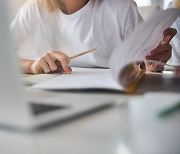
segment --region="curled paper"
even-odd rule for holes
[[[159,45],[163,38],[163,32],[171,26],[180,14],[180,10],[178,9],[170,9],[166,10],[160,11],[146,21],[142,23],[136,28],[134,32],[127,37],[124,42],[121,43],[112,54],[110,61],[110,66],[114,79],[122,86],[126,87],[130,85],[133,81],[137,79],[139,75],[143,75],[141,74],[141,70],[138,68],[138,64],[136,67],[137,62],[144,61],[146,56],[154,49]]]

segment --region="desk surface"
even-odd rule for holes
[[[168,72],[164,72],[166,73],[151,73],[145,74],[141,81],[140,82],[136,91],[137,94],[142,94],[146,92],[158,91],[171,92],[180,92],[180,78],[175,78],[172,73]]]
[[[127,125],[123,124],[127,122],[122,115],[126,113],[126,105],[120,104],[122,105],[117,104],[111,107],[75,120],[67,123],[63,125],[57,125],[46,130],[33,134],[28,134],[18,133],[0,130],[0,153],[9,154],[54,154],[99,154],[121,154],[121,152],[126,150],[121,137],[122,133],[127,129]],[[118,99],[121,99],[120,95]],[[127,152],[123,154],[128,154]],[[6,151],[6,153],[3,152]]]
[[[13,131],[0,130],[0,153],[5,154],[67,154],[135,154],[130,152],[130,149],[127,138],[128,136],[128,105],[121,101],[125,102],[129,96],[125,96],[122,94],[111,94],[105,94],[116,98],[116,103],[109,108],[100,111],[74,120],[70,122],[66,123],[62,125],[57,125],[48,129],[36,133],[30,134],[13,132]],[[141,97],[139,96],[131,96],[134,97]]]

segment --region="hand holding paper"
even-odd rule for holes
[[[138,76],[134,76],[135,78],[131,80],[129,80],[127,76],[132,74],[131,73],[130,71],[128,75],[127,73],[126,75],[122,73],[126,67],[127,66],[132,67],[133,65],[131,66],[132,63],[141,62],[139,61],[143,62],[144,61],[146,56],[150,54],[148,53],[158,47],[160,43],[163,39],[163,32],[170,27],[176,19],[180,14],[180,10],[178,9],[167,9],[169,10],[160,11],[149,19],[149,20],[143,23],[137,27],[135,31],[121,44],[120,45],[112,55],[111,58],[110,62],[110,66],[112,70],[113,75],[115,79],[119,84],[123,86],[127,86],[131,84],[136,78]]]
[[[163,40],[157,48],[150,52],[150,55],[146,56],[146,60],[154,60],[159,61],[165,63],[169,60],[172,54],[171,52],[172,48],[172,46],[170,44],[171,39],[175,36],[177,32],[176,30],[172,28],[168,28],[168,29],[164,31],[164,38]],[[164,66],[163,65],[159,65],[152,63],[146,63],[146,68],[148,72],[162,72],[164,70]]]

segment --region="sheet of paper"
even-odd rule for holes
[[[120,78],[121,73],[124,67],[131,63],[139,61],[144,61],[146,56],[154,49],[158,46],[163,39],[163,33],[167,28],[171,27],[171,26],[178,16],[180,16],[180,10],[178,9],[167,9],[169,10],[160,11],[146,21],[139,25],[133,33],[129,35],[129,37],[122,43],[117,48],[113,53],[111,57],[110,64],[110,66],[112,70],[113,76],[118,83],[119,81],[119,84],[124,85],[124,80],[121,81]]]
[[[50,79],[59,75],[60,74],[39,74],[35,75],[23,74],[22,79],[23,83],[26,85],[32,85],[36,84],[41,83]]]
[[[43,89],[56,90],[64,90],[83,89],[98,89],[117,90],[125,90],[117,84],[113,79],[111,75],[110,69],[87,68],[78,68],[74,67],[73,70],[72,74],[62,74],[42,83],[34,85],[33,88]]]

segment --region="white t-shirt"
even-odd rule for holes
[[[70,15],[66,15],[60,10],[57,12],[48,12],[44,6],[38,6],[35,4],[28,4],[23,7],[16,17],[11,26],[11,31],[15,38],[16,42],[16,50],[21,58],[30,59],[36,60],[49,50],[56,50],[61,51],[70,56],[74,55],[85,50],[99,46],[101,47],[99,50],[74,59],[70,62],[70,66],[93,67],[109,67],[109,60],[111,53],[115,50],[116,46],[124,40],[136,27],[143,20],[139,13],[138,14],[136,3],[132,0],[89,0],[89,2],[82,8],[78,11]]]
[[[176,29],[177,31],[177,33],[174,38],[173,38],[171,43],[173,48],[172,57],[172,64],[178,66],[180,66],[180,17],[178,17],[176,21],[174,23],[172,27]]]
[[[171,41],[172,49],[172,56],[170,64],[171,62],[171,64],[176,66],[180,66],[180,15],[174,23],[173,22],[172,28],[175,28],[177,31],[177,33]],[[171,2],[168,7],[168,8],[175,7],[173,3]]]

